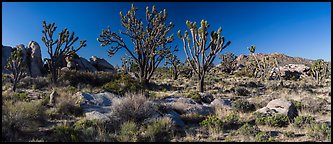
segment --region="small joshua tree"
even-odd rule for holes
[[[173,72],[172,71],[173,76],[173,80],[177,80],[178,79],[179,71],[179,67],[181,62],[180,61],[176,55],[172,54],[169,54],[171,55],[167,57],[166,65],[169,64],[172,66]]]
[[[237,57],[238,56],[233,55],[235,54],[233,53],[226,52],[225,54],[221,54],[220,57],[221,61],[222,59],[221,63],[222,71],[224,71],[228,73],[229,73],[233,72],[231,71],[234,70],[236,62],[235,64],[235,61]]]
[[[182,39],[183,40],[185,55],[186,53],[186,59],[189,61],[193,60],[193,62],[190,62],[191,67],[196,74],[198,75],[199,81],[199,90],[200,92],[204,92],[204,80],[205,76],[210,70],[212,68],[213,62],[217,55],[231,43],[229,40],[226,44],[223,36],[221,36],[222,28],[218,28],[217,32],[213,31],[210,34],[210,40],[207,46],[206,42],[208,41],[208,34],[207,30],[209,26],[208,22],[203,20],[201,22],[201,27],[197,28],[196,22],[194,22],[186,21],[186,24],[189,29],[192,36],[192,43],[191,45],[191,40],[189,35],[187,31],[186,30],[184,36],[181,35],[181,31],[179,29],[178,33],[178,37]]]
[[[312,77],[316,80],[317,84],[320,84],[324,78],[327,78],[329,73],[329,64],[323,60],[321,59],[317,59],[319,60],[314,61],[310,68],[310,73]]]
[[[172,52],[171,47],[165,46],[173,41],[173,35],[167,36],[168,32],[175,26],[172,23],[166,24],[167,16],[166,10],[158,12],[153,5],[151,12],[147,6],[146,8],[146,18],[147,26],[144,28],[142,20],[137,18],[137,11],[139,10],[132,5],[131,9],[130,9],[125,16],[122,12],[120,12],[121,22],[122,26],[127,29],[124,31],[120,31],[120,33],[130,38],[130,39],[134,45],[134,50],[132,50],[128,47],[120,36],[114,32],[111,32],[110,27],[106,30],[102,30],[102,34],[97,39],[103,47],[110,45],[109,56],[113,56],[117,51],[121,49],[125,49],[130,55],[134,60],[133,62],[138,65],[139,71],[138,73],[141,83],[148,84],[151,78],[158,66],[162,61],[166,57]]]
[[[11,76],[13,83],[13,87],[12,89],[15,93],[17,85],[17,84],[21,79],[25,70],[26,70],[27,66],[24,61],[23,58],[23,53],[21,48],[14,48],[12,51],[7,63],[6,68],[7,69],[12,73],[12,78]]]
[[[54,23],[50,24],[47,24],[44,20],[43,22],[43,26],[44,30],[41,32],[45,35],[42,38],[42,40],[45,44],[46,48],[47,47],[50,58],[45,60],[48,62],[49,69],[51,73],[52,77],[52,81],[55,85],[57,83],[58,75],[58,69],[59,71],[61,61],[63,61],[66,57],[70,57],[76,53],[77,51],[86,46],[85,42],[87,41],[85,40],[81,40],[80,42],[80,46],[74,48],[73,44],[80,38],[74,36],[74,32],[70,33],[67,28],[66,28],[59,33],[59,38],[55,40],[53,40],[53,34],[57,28]]]

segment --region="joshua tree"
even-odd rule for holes
[[[180,61],[176,55],[172,54],[171,55],[167,57],[166,65],[168,64],[172,65],[173,71],[173,80],[177,80],[178,79],[179,71]]]
[[[27,66],[25,63],[23,59],[23,55],[22,50],[21,48],[14,48],[12,51],[7,63],[6,68],[7,69],[13,74],[11,78],[12,78],[13,83],[13,87],[12,89],[15,93],[17,85],[17,84],[21,79],[25,70],[26,70]]]
[[[328,77],[329,69],[329,64],[323,60],[321,59],[317,59],[319,60],[314,61],[310,68],[310,72],[311,76],[313,76],[317,83],[319,84],[321,83],[323,79]]]
[[[57,28],[54,23],[50,24],[47,24],[44,20],[43,22],[43,26],[44,30],[41,32],[45,35],[42,37],[42,41],[46,44],[45,45],[48,49],[48,53],[50,57],[49,59],[46,59],[48,63],[49,69],[51,73],[52,77],[52,81],[55,85],[57,83],[58,75],[58,71],[60,67],[60,62],[66,58],[66,57],[70,57],[75,53],[82,48],[86,46],[85,42],[87,41],[85,40],[81,40],[80,42],[80,46],[74,48],[73,44],[80,38],[74,36],[74,32],[70,33],[66,28],[59,33],[59,38],[55,40],[53,40],[53,34]]]
[[[165,23],[167,19],[167,15],[166,10],[158,12],[153,5],[151,12],[148,6],[146,8],[146,27],[144,28],[142,20],[137,18],[136,14],[138,10],[133,4],[131,8],[125,16],[121,11],[120,14],[122,26],[127,29],[124,32],[120,30],[120,34],[124,34],[125,36],[129,37],[131,41],[134,45],[134,50],[132,50],[128,47],[120,36],[114,32],[110,31],[110,27],[106,30],[102,30],[102,34],[97,39],[103,47],[110,45],[109,56],[113,56],[117,51],[121,49],[125,49],[130,55],[134,59],[134,63],[138,64],[140,82],[144,84],[148,84],[152,76],[156,69],[163,59],[171,53],[171,46],[169,47],[165,46],[173,41],[173,35],[167,36],[168,33],[174,26],[171,21],[168,25]]]
[[[222,59],[221,63],[222,71],[224,71],[228,73],[231,73],[232,69],[233,71],[235,67],[235,61],[237,57],[238,56],[233,55],[235,54],[233,53],[226,52],[225,54],[221,54],[220,57],[221,61]]]
[[[199,90],[200,92],[204,92],[204,80],[205,76],[210,70],[212,68],[213,62],[217,55],[231,43],[229,40],[226,44],[223,36],[221,36],[222,28],[218,28],[217,32],[213,31],[210,34],[210,40],[208,44],[209,45],[206,45],[208,34],[207,29],[209,25],[207,21],[202,20],[201,22],[201,26],[198,30],[197,26],[195,22],[186,21],[186,24],[189,29],[192,36],[192,44],[190,44],[191,40],[189,35],[187,31],[186,30],[184,36],[181,35],[181,31],[179,29],[178,34],[178,36],[183,40],[185,55],[186,53],[186,59],[189,61],[193,60],[193,62],[190,62],[191,67],[196,74],[198,75],[199,81]]]

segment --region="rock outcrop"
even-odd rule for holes
[[[37,42],[31,41],[30,41],[28,45],[28,54],[30,54],[30,62],[29,67],[30,65],[30,73],[32,77],[42,76],[43,67],[43,63],[41,54],[41,50],[39,44]]]
[[[90,59],[90,63],[99,71],[106,71],[116,73],[117,71],[113,66],[104,59],[103,58],[99,58],[95,56],[92,56]]]
[[[267,104],[267,106],[257,110],[256,112],[266,115],[271,115],[277,113],[282,114],[289,117],[291,119],[292,119],[298,115],[298,112],[296,108],[293,103],[288,101],[284,99],[275,99],[271,101]]]
[[[80,58],[74,58],[70,60],[68,58],[66,59],[67,65],[67,66],[69,69],[73,69],[86,72],[94,72],[98,70],[92,65],[91,64],[89,61],[82,57],[78,57]]]

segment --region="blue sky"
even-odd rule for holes
[[[145,7],[155,5],[158,11],[166,9],[168,14],[168,23],[171,21],[175,26],[169,34],[174,34],[175,39],[172,45],[178,45],[180,51],[176,53],[184,63],[185,58],[182,41],[177,36],[177,30],[188,30],[185,23],[186,20],[199,22],[203,19],[207,20],[210,25],[209,31],[216,30],[220,27],[223,27],[222,35],[233,43],[221,53],[232,52],[237,55],[244,54],[249,54],[247,48],[254,43],[257,47],[256,53],[268,53],[277,52],[292,56],[303,57],[309,59],[322,59],[330,61],[331,57],[331,3],[327,2],[236,2],[151,2],[137,2],[133,4],[139,8],[138,15],[144,20]],[[96,3],[88,2],[2,2],[2,45],[11,46],[15,46],[21,44],[27,45],[29,41],[34,40],[40,44],[42,51],[42,57],[48,57],[47,50],[44,44],[41,40],[42,36],[42,21],[44,20],[49,23],[55,22],[58,27],[56,34],[66,27],[71,31],[74,31],[80,40],[87,40],[87,46],[78,51],[78,55],[88,59],[94,55],[105,59],[114,65],[121,65],[120,58],[124,56],[125,51],[120,51],[112,57],[108,56],[106,47],[100,47],[100,43],[96,40],[102,30],[110,26],[112,31],[118,32],[125,29],[121,26],[119,12],[125,13],[131,8],[131,3],[123,2],[98,2]],[[131,46],[131,43],[127,37],[123,37]],[[220,61],[216,59],[214,63],[216,64]]]

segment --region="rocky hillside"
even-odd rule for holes
[[[299,57],[293,57],[283,54],[279,53],[275,53],[267,54],[259,53],[254,55],[257,57],[257,59],[261,59],[265,57],[274,58],[276,58],[280,66],[282,66],[290,64],[303,64],[310,67],[313,60],[303,58]],[[238,64],[243,64],[243,65],[250,61],[251,61],[255,60],[253,56],[253,55],[244,55],[242,54],[238,56],[236,60]]]

